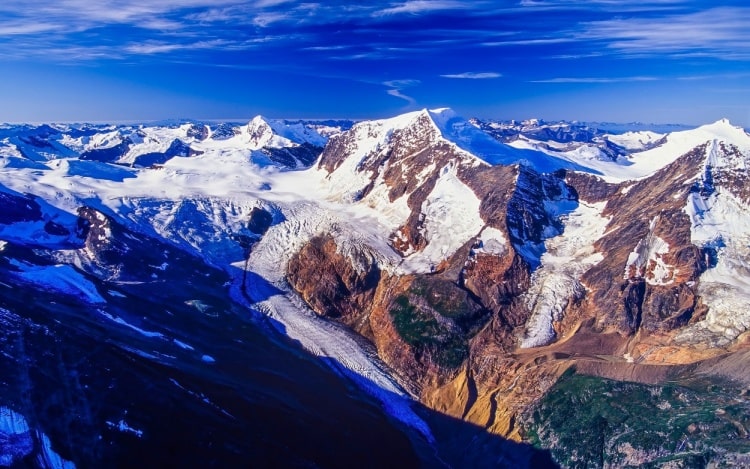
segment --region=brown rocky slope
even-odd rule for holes
[[[488,165],[445,140],[425,112],[362,157],[356,169],[370,180],[357,194],[356,202],[379,190],[387,192],[390,203],[406,196],[410,213],[391,238],[391,247],[405,258],[428,247],[424,207],[446,167],[454,167],[459,180],[477,196],[482,225],[477,234],[426,272],[382,270],[364,246],[356,253],[340,253],[335,237],[325,233],[311,240],[288,264],[288,282],[318,314],[342,322],[370,340],[404,385],[429,407],[482,426],[497,434],[522,440],[516,418],[543,396],[567,369],[610,379],[654,384],[667,381],[690,366],[711,371],[724,369],[720,363],[736,363],[735,355],[748,353],[747,331],[723,348],[675,338],[705,318],[712,305],[706,304],[699,290],[702,274],[711,267],[711,250],[693,243],[691,218],[685,207],[689,198],[722,185],[746,198],[746,179],[736,172],[720,172],[707,183],[708,158],[743,158],[742,151],[730,143],[705,143],[688,152],[645,179],[613,184],[593,175],[567,170],[543,174],[525,165]],[[565,232],[566,216],[584,203],[603,207],[598,215],[609,220],[603,233],[592,246],[601,259],[581,273],[572,292],[562,292],[564,307],[553,319],[553,337],[540,347],[519,348],[535,310],[526,295],[542,262],[546,241]],[[352,155],[356,128],[331,140],[318,163],[335,180],[339,166]],[[495,229],[504,243],[501,249],[484,249],[482,231]],[[709,358],[711,365],[699,365]]]

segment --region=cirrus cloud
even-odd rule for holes
[[[451,74],[445,74],[439,75],[444,78],[455,79],[492,79],[502,77],[502,74],[495,72],[463,72],[465,73]]]

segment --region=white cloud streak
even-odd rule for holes
[[[211,41],[201,41],[193,43],[183,43],[185,44],[172,43],[148,42],[135,44],[131,44],[125,47],[125,50],[130,53],[141,55],[148,55],[172,52],[178,50],[197,50],[214,49],[228,44],[227,42],[222,40],[213,40]]]
[[[390,7],[375,12],[373,16],[382,16],[402,14],[410,14],[414,15],[444,10],[467,9],[473,9],[471,2],[467,2],[450,0],[410,0],[403,3],[394,5]]]
[[[412,106],[416,105],[416,100],[412,97],[402,93],[402,89],[415,86],[421,83],[419,80],[407,79],[403,79],[397,80],[386,81],[381,84],[389,88],[386,93],[397,98],[404,100],[408,103],[408,106]]]
[[[626,18],[587,23],[577,39],[585,40],[602,41],[608,44],[608,48],[627,54],[648,56],[668,54],[672,55],[697,56],[750,60],[750,7],[722,7],[686,14],[665,16],[657,18]]]
[[[561,77],[548,79],[534,80],[530,81],[533,83],[547,83],[570,84],[586,84],[609,83],[632,82],[646,82],[659,80],[655,77],[643,76],[635,76],[633,77]]]
[[[502,77],[502,74],[495,72],[463,72],[465,73],[453,74],[444,74],[439,76],[444,78],[455,79],[492,79]]]

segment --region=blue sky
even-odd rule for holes
[[[329,118],[371,118],[389,116],[414,109],[450,106],[466,117],[567,119],[699,124],[727,117],[735,124],[750,127],[750,9],[746,0],[718,1],[649,0],[639,2],[610,0],[508,0],[490,1],[422,0],[350,2],[341,1],[235,0],[4,0],[0,5],[0,121],[104,121],[179,118],[214,119],[246,119],[260,113],[272,117]]]

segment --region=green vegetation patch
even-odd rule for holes
[[[487,317],[484,310],[477,302],[473,300],[468,292],[457,285],[453,282],[431,276],[421,276],[414,280],[409,292],[417,301],[424,304],[443,317],[449,319],[471,336],[484,323],[483,319]]]
[[[538,447],[550,449],[556,460],[564,467],[582,468],[605,467],[658,467],[667,463],[680,467],[705,467],[710,463],[722,464],[750,454],[750,399],[728,383],[721,384],[693,381],[654,386],[614,381],[568,371],[548,393],[522,416],[522,429],[528,441]]]
[[[406,295],[400,295],[395,300],[389,312],[397,332],[404,341],[416,350],[417,359],[432,360],[438,365],[445,368],[454,369],[460,366],[468,355],[468,344],[467,340],[460,331],[454,331],[449,327],[440,323],[430,311],[426,311],[414,305]]]

